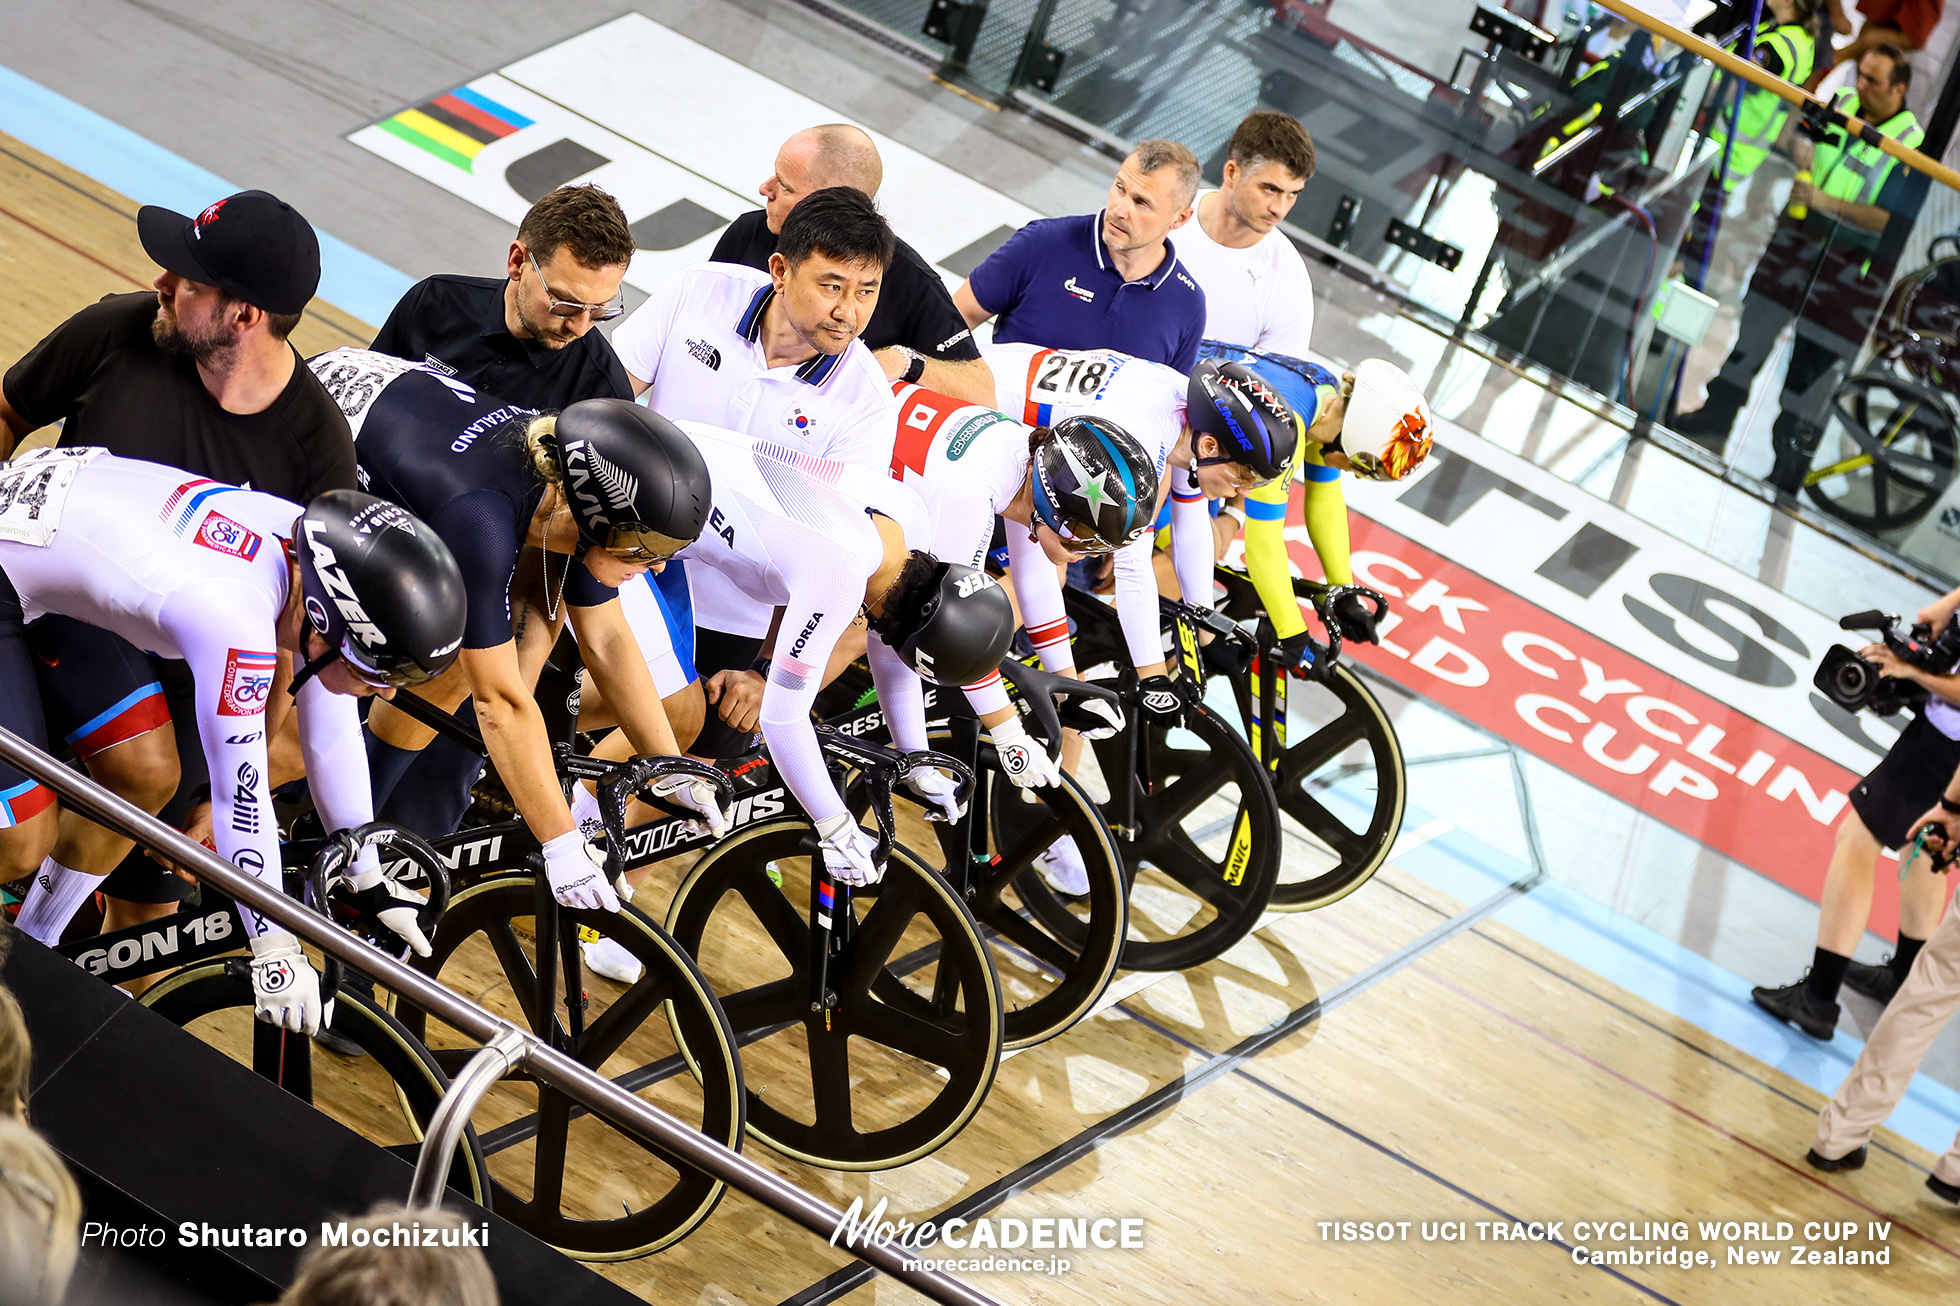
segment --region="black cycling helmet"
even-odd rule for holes
[[[345,659],[360,679],[379,688],[421,684],[446,670],[457,656],[464,633],[467,598],[461,571],[449,548],[431,527],[397,504],[344,488],[319,495],[294,522],[293,539],[308,624],[328,642],[328,652],[308,662],[292,683],[293,692],[336,657]]]
[[[1006,654],[1016,626],[1012,607],[1003,588],[986,572],[959,564],[946,563],[915,549],[886,603],[885,616],[869,618],[869,626],[921,677],[946,686],[972,685],[997,670]]]
[[[1221,444],[1221,455],[1196,458],[1197,465],[1239,463],[1249,467],[1261,484],[1277,478],[1287,470],[1297,448],[1301,432],[1299,420],[1288,402],[1270,385],[1242,363],[1203,359],[1190,376],[1187,392],[1187,422],[1194,432],[1211,435]]]
[[[711,479],[703,457],[688,437],[669,420],[635,403],[616,398],[598,398],[573,403],[556,416],[554,437],[563,480],[562,488],[584,544],[607,549],[630,561],[653,563],[672,556],[699,536],[711,507]]]
[[[1112,553],[1149,530],[1156,511],[1159,482],[1156,468],[1137,441],[1117,424],[1097,416],[1072,416],[1056,424],[1033,454],[1033,495],[1035,516],[1069,543],[1091,553]]]

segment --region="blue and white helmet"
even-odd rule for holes
[[[1155,467],[1138,442],[1116,423],[1097,416],[1074,416],[1057,423],[1035,447],[1033,497],[1036,516],[1067,543],[1090,553],[1113,552],[1148,532],[1155,515],[1160,481]]]

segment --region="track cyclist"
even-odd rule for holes
[[[1067,630],[1058,567],[1090,555],[1112,554],[1148,535],[1160,495],[1157,461],[1119,426],[1102,416],[1077,416],[1035,429],[990,409],[911,386],[899,389],[899,415],[891,475],[921,493],[934,524],[934,554],[978,568],[984,566],[997,521],[1003,528],[1011,578],[1022,621],[1030,631]],[[1009,701],[997,669],[964,690],[972,708],[989,730],[1003,771],[1016,787],[1057,784],[1060,771],[1044,750],[1031,741]],[[925,747],[924,714],[894,713],[888,705],[886,716],[897,745],[909,750]],[[1101,700],[1087,700],[1083,709],[1106,718],[1090,737],[1122,728],[1121,710]],[[1057,885],[1066,892],[1085,892],[1086,877]]]
[[[106,709],[132,688],[99,668],[35,666],[23,627],[50,612],[101,627],[156,655],[185,660],[194,680],[199,732],[213,785],[213,841],[217,854],[272,887],[281,887],[282,865],[272,807],[268,741],[296,709],[299,745],[314,800],[328,829],[356,828],[372,819],[372,798],[354,698],[424,683],[454,662],[464,631],[464,580],[450,551],[429,527],[398,506],[352,490],[329,490],[303,509],[289,501],[86,447],[34,451],[0,469],[0,723],[38,747],[46,745],[41,693],[52,679],[83,674],[88,683],[59,687],[61,697],[90,693]],[[40,862],[54,842],[58,809],[50,792],[0,763],[0,863],[12,877],[40,868],[17,919],[22,931],[51,944],[102,877]],[[318,978],[294,935],[241,905],[257,1016],[287,1029],[315,1035],[327,1018]],[[371,849],[355,867],[354,887],[408,945],[427,953],[412,906],[391,890]]]
[[[777,612],[754,668],[765,680],[755,718],[775,768],[817,829],[830,876],[850,886],[874,883],[882,873],[873,860],[874,843],[851,817],[827,770],[810,714],[834,648],[861,612],[868,620],[867,654],[880,697],[890,711],[923,704],[919,677],[952,687],[980,681],[998,668],[1016,625],[1006,593],[987,573],[928,553],[934,529],[920,496],[887,476],[798,453],[783,445],[699,424],[681,423],[706,463],[715,509],[706,529],[682,554],[694,583],[725,585]],[[945,809],[953,802],[953,786],[933,784],[925,772],[912,780],[921,796]],[[609,739],[594,754],[608,756]],[[657,640],[662,627],[641,634]]]
[[[1426,399],[1406,372],[1382,360],[1364,360],[1354,372],[1337,374],[1320,365],[1284,355],[1263,353],[1208,340],[1200,347],[1202,362],[1247,368],[1269,383],[1299,415],[1304,435],[1294,469],[1305,486],[1303,510],[1309,537],[1330,585],[1352,584],[1348,522],[1339,473],[1345,470],[1367,480],[1398,481],[1422,466],[1433,444],[1432,423]],[[1292,478],[1282,478],[1246,493],[1243,508],[1245,564],[1290,668],[1311,660],[1310,637],[1293,588],[1284,531]],[[1358,594],[1337,595],[1330,611],[1345,640],[1376,643],[1374,611]]]
[[[523,658],[512,620],[512,584],[527,543],[541,560],[547,623],[564,607],[590,671],[633,749],[644,755],[679,753],[645,657],[619,604],[618,586],[675,554],[701,531],[710,509],[707,473],[693,444],[662,418],[623,399],[585,399],[552,416],[501,403],[425,366],[366,351],[341,348],[308,361],[350,421],[363,484],[425,517],[456,554],[468,592],[468,618],[459,659],[461,674],[429,687],[421,696],[447,712],[472,699],[487,751],[520,814],[543,848],[551,891],[561,906],[616,911],[619,902],[561,790],[534,684],[552,638],[535,640],[533,657]],[[368,718],[377,804],[383,801],[432,733],[403,713],[379,705]],[[728,821],[709,785],[675,776],[654,790],[693,810],[713,834],[725,833]]]

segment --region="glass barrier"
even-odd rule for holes
[[[1721,69],[1594,6],[1516,2],[1519,9],[1568,14],[1560,31],[1545,30],[1488,2],[1400,7],[1369,0],[840,0],[944,58],[940,75],[997,102],[1029,106],[1116,143],[1167,137],[1192,147],[1215,185],[1233,127],[1254,108],[1278,108],[1300,119],[1315,140],[1318,167],[1287,223],[1312,260],[1346,255],[1369,267],[1432,326],[1506,362],[1532,365],[1600,395],[1628,428],[1673,430],[1716,458],[1729,479],[1794,499],[1873,539],[1922,570],[1960,577],[1960,490],[1954,489],[1960,353],[1960,235],[1960,196],[1890,161],[1846,151],[1817,175],[1818,210],[1800,219],[1789,206],[1807,141],[1799,113]],[[1701,33],[1734,49],[1744,46],[1748,7],[1732,30]],[[1435,19],[1442,11],[1468,22],[1452,32]]]

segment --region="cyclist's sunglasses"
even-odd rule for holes
[[[560,300],[545,281],[541,270],[534,255],[527,250],[526,255],[548,299],[550,315],[563,319],[570,319],[583,313],[588,314],[593,322],[603,322],[618,317],[624,311],[622,298],[618,297],[601,304],[591,304],[580,301]]]
[[[1266,487],[1288,475],[1292,470],[1290,461],[1271,477],[1259,478],[1250,465],[1229,454],[1221,454],[1212,456],[1194,456],[1194,466],[1233,465],[1244,469],[1245,475],[1243,488],[1248,490]]]
[[[1031,516],[1030,541],[1039,543],[1036,525],[1047,524],[1069,551],[1092,555],[1101,555],[1114,553],[1146,532],[1148,527],[1140,528],[1120,543],[1112,545],[1097,535],[1092,527],[1079,521],[1065,518],[1058,523],[1047,523],[1038,513]]]
[[[637,523],[625,523],[612,527],[602,548],[620,561],[650,566],[670,559],[695,541],[691,539],[679,539],[652,530]]]
[[[385,670],[376,666],[361,655],[351,639],[343,639],[338,655],[355,679],[372,689],[400,689],[424,684],[435,678],[435,673],[431,673],[415,662],[409,661],[397,667]]]

